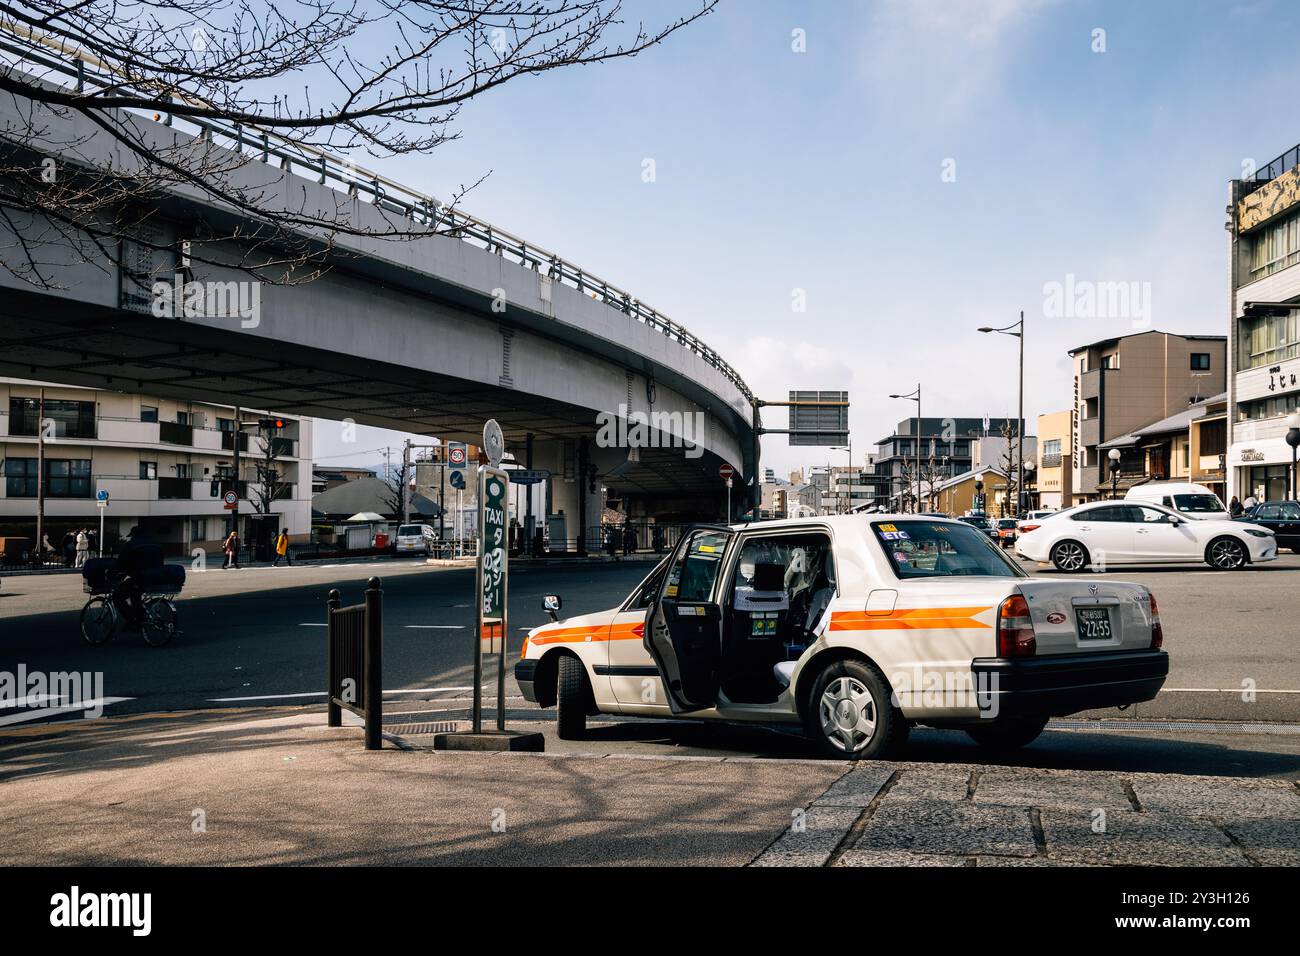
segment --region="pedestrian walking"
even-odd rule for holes
[[[88,559],[90,547],[90,538],[86,528],[82,528],[77,531],[75,538],[75,568],[82,568]]]
[[[636,531],[630,523],[624,525],[623,534],[623,552],[624,556],[628,556],[632,554],[635,549],[637,541]]]
[[[61,542],[61,548],[64,560],[65,566],[70,567],[74,566],[75,556],[75,533],[72,529],[65,533]]]
[[[1229,507],[1230,516],[1234,518],[1242,515],[1244,511],[1243,507],[1237,496],[1234,495],[1231,499]]]
[[[240,568],[238,560],[239,544],[239,536],[237,530],[232,529],[223,544],[224,559],[222,569],[224,570],[232,566],[236,569]]]
[[[273,563],[273,567],[278,566],[282,558],[288,566],[292,566],[292,562],[288,552],[289,540],[287,528],[281,530],[276,540],[275,545],[276,557]]]

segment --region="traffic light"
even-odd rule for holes
[[[286,425],[285,420],[281,418],[261,418],[258,423],[260,431],[278,431],[283,429]]]

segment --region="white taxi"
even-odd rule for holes
[[[1156,601],[1146,587],[1103,579],[1087,582],[1031,578],[981,531],[959,521],[910,515],[851,515],[693,528],[620,606],[531,629],[514,672],[524,697],[545,707],[557,706],[560,737],[581,738],[588,716],[613,714],[798,724],[826,755],[863,760],[893,755],[901,747],[912,724],[963,728],[975,741],[993,748],[1019,747],[1038,737],[1050,717],[1151,700],[1163,685],[1169,668]],[[554,618],[562,602],[552,594],[543,603]]]

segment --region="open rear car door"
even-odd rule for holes
[[[642,642],[661,674],[671,710],[676,714],[697,711],[716,705],[721,678],[722,636],[723,618],[717,597],[723,562],[735,532],[723,527],[697,527],[688,532],[678,544],[656,599],[648,607]]]

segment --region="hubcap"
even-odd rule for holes
[[[1232,568],[1237,566],[1241,559],[1240,546],[1231,541],[1220,541],[1213,546],[1212,558],[1215,565],[1222,568]]]
[[[1082,548],[1073,544],[1064,544],[1057,547],[1058,562],[1063,569],[1070,570],[1075,570],[1083,566],[1084,560]]]
[[[824,690],[820,703],[820,718],[824,735],[836,748],[847,753],[853,753],[865,747],[874,736],[876,725],[875,702],[867,688],[857,679],[850,677],[841,677],[832,681]]]

